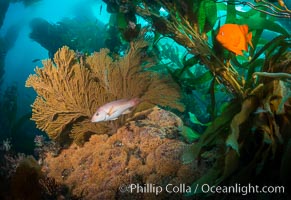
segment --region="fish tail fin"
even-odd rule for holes
[[[241,25],[240,27],[241,29],[244,34],[245,36],[246,34],[246,40],[249,45],[253,48],[253,45],[251,41],[252,39],[252,32],[249,32],[249,28],[248,25]]]
[[[248,32],[248,28],[249,30],[248,25],[244,24],[246,25],[243,25],[239,26],[239,27],[242,32],[242,33],[246,35]]]
[[[252,40],[252,32],[251,32],[249,33],[248,33],[247,37],[247,41],[252,48],[254,48],[251,40]]]

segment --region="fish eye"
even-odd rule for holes
[[[100,114],[98,113],[94,114],[97,116]]]

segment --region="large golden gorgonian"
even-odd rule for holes
[[[109,49],[103,49],[87,57],[78,58],[76,53],[67,47],[61,48],[55,55],[53,60],[47,60],[43,61],[43,67],[35,69],[36,74],[30,75],[26,82],[26,87],[33,87],[37,94],[35,101],[32,106],[32,120],[36,122],[38,128],[46,132],[51,139],[62,143],[66,143],[72,140],[78,144],[82,144],[93,134],[108,134],[111,127],[118,127],[124,123],[127,117],[133,116],[134,112],[113,122],[91,123],[90,120],[97,108],[108,102],[119,99],[137,97],[141,98],[142,103],[135,109],[139,111],[156,105],[167,106],[180,110],[184,109],[183,105],[179,103],[180,93],[178,87],[171,81],[168,78],[162,77],[157,73],[146,70],[142,67],[142,50],[147,44],[143,41],[138,41],[131,44],[131,47],[125,56],[117,59],[113,61],[109,54]],[[151,61],[148,65],[154,65]]]

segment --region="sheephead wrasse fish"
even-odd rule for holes
[[[225,24],[221,27],[220,27],[219,31],[216,37],[217,41],[221,43],[223,47],[236,54],[237,55],[243,55],[242,50],[248,52],[248,45],[249,43],[252,48],[253,46],[251,41],[252,37],[252,33],[247,31],[249,30],[248,25],[229,24]]]
[[[97,110],[92,117],[91,122],[99,122],[106,121],[115,120],[120,116],[124,114],[127,114],[131,112],[130,109],[134,107],[140,103],[142,101],[138,98],[134,98],[132,99],[122,99],[110,102],[98,108]]]

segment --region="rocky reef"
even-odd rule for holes
[[[183,151],[187,144],[178,139],[183,125],[181,119],[172,113],[156,107],[150,109],[137,113],[123,126],[118,129],[117,133],[111,136],[105,135],[93,135],[88,142],[86,142],[82,148],[73,143],[69,148],[62,151],[59,156],[55,157],[51,155],[47,155],[42,168],[43,172],[57,181],[68,186],[74,195],[81,196],[85,199],[166,199],[186,199],[185,194],[181,193],[171,194],[163,192],[157,196],[153,193],[121,192],[120,187],[127,186],[131,184],[138,184],[142,186],[146,184],[152,184],[164,187],[169,184],[178,185],[182,183],[188,186],[206,170],[205,165],[199,168],[195,167],[196,163],[182,164],[180,158]]]

